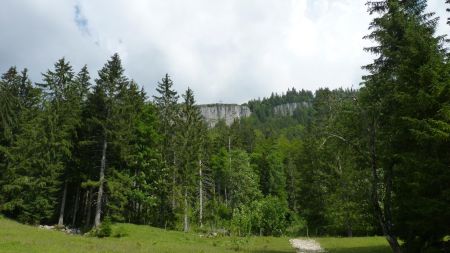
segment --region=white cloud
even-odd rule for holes
[[[181,93],[189,86],[194,89],[198,102],[205,103],[222,101],[242,103],[254,98],[268,96],[272,92],[283,92],[289,87],[312,89],[320,87],[358,86],[362,72],[360,67],[370,61],[371,57],[361,49],[370,42],[361,40],[366,33],[371,18],[366,12],[365,1],[343,0],[231,0],[224,1],[198,0],[189,1],[179,0],[134,0],[130,1],[108,0],[70,0],[66,1],[34,0],[5,0],[0,11],[0,71],[4,72],[11,65],[30,68],[34,81],[39,81],[40,73],[51,67],[58,58],[64,56],[72,62],[76,69],[87,63],[93,76],[113,53],[118,52],[121,56],[128,75],[146,88],[148,93],[153,94],[156,83],[167,72],[173,77],[177,90]],[[440,11],[439,15],[445,15],[443,0],[430,1],[430,9]],[[442,21],[440,33],[447,31]]]

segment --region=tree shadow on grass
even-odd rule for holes
[[[262,248],[251,249],[247,250],[243,250],[243,252],[248,253],[296,253],[296,250],[293,248],[273,249],[275,248],[260,247]]]
[[[343,248],[339,248],[327,249],[327,251],[325,252],[334,253],[390,253],[392,252],[389,246],[369,246],[367,247],[355,247]]]
[[[284,248],[280,249],[275,247],[270,247],[265,246],[261,247],[247,250],[244,250],[244,252],[249,253],[296,253],[296,250],[293,248]]]
[[[292,251],[278,250],[254,250],[248,252],[255,253],[295,253],[295,251],[293,248]],[[249,251],[245,251],[243,252],[247,252]]]

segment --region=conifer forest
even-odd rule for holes
[[[162,73],[158,82],[147,84],[138,83],[128,73],[119,53],[113,54],[98,71],[86,65],[80,69],[75,68],[68,57],[62,57],[42,73],[41,80],[32,80],[27,68],[20,69],[14,66],[3,70],[0,82],[0,213],[4,218],[30,225],[52,225],[79,229],[83,233],[107,236],[109,224],[129,223],[191,233],[212,234],[227,237],[363,237],[382,236],[392,253],[450,252],[450,54],[447,35],[437,33],[438,16],[427,11],[427,1],[380,0],[368,2],[366,6],[372,20],[364,38],[373,44],[363,49],[374,58],[362,67],[365,73],[360,84],[351,88],[319,88],[311,91],[297,84],[283,92],[252,99],[237,107],[250,109],[249,115],[231,118],[231,123],[220,117],[212,123],[206,119],[201,108],[223,104],[203,105],[196,101],[196,89],[176,90],[172,73]]]

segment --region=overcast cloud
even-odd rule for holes
[[[53,66],[55,61],[64,56],[71,62],[77,72],[86,63],[93,77],[113,53],[119,52],[128,76],[144,86],[149,95],[153,94],[157,82],[167,73],[171,75],[178,91],[182,92],[189,86],[193,89],[199,103],[242,103],[254,98],[267,96],[274,92],[284,92],[289,87],[314,90],[320,87],[358,87],[363,73],[359,67],[371,61],[372,56],[361,50],[370,43],[361,39],[366,33],[371,18],[366,12],[365,0],[190,0],[64,0],[4,0],[0,9],[0,70],[3,74],[8,67],[14,65],[20,68],[28,67],[33,81],[40,82],[42,72]],[[449,34],[449,29],[445,25],[445,0],[429,0],[429,9],[442,17],[439,26],[439,34]]]

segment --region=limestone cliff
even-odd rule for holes
[[[273,111],[275,115],[288,116],[292,116],[294,113],[294,111],[300,108],[305,108],[310,107],[310,104],[306,102],[301,102],[303,103],[289,103],[276,106],[273,109]]]
[[[208,104],[206,105],[199,105],[200,112],[206,121],[209,127],[214,127],[220,120],[224,120],[228,126],[232,124],[234,120],[243,118],[251,116],[251,112],[249,107],[235,104]]]

